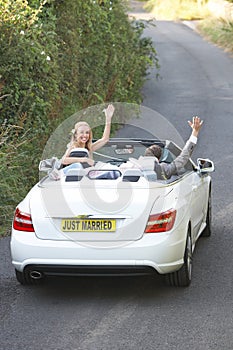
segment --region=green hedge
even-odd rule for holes
[[[29,189],[38,180],[38,165],[44,146],[52,131],[65,119],[77,111],[92,105],[109,101],[140,103],[142,99],[140,91],[145,79],[148,67],[154,63],[158,68],[157,54],[150,39],[142,36],[144,25],[138,22],[130,22],[126,13],[126,9],[123,1],[117,0],[0,0],[0,12],[1,16],[0,29],[0,145],[1,166],[0,195],[0,226],[11,219],[13,210],[18,201],[23,198]]]

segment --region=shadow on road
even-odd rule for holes
[[[87,299],[88,296],[92,298],[99,297],[100,293],[102,298],[125,296],[129,296],[141,294],[152,297],[161,292],[161,289],[167,289],[161,276],[155,275],[156,276],[118,277],[48,277],[40,286],[21,287],[24,288],[29,288],[41,294],[45,293],[48,298],[49,294],[53,298],[57,296],[71,297],[75,297],[78,299]]]

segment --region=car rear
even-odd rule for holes
[[[47,275],[73,275],[153,273],[165,273],[173,271],[182,266],[183,260],[185,222],[179,219],[180,214],[175,207],[176,201],[176,193],[180,184],[168,185],[156,182],[152,184],[142,177],[138,181],[133,183],[129,181],[123,182],[121,178],[110,181],[102,180],[94,181],[87,179],[83,182],[67,183],[48,182],[42,186],[36,186],[29,196],[16,209],[12,232],[11,249],[13,264],[18,272],[26,273],[35,279]]]

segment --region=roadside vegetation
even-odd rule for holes
[[[145,3],[145,9],[151,12],[155,15],[156,19],[169,20],[198,20],[204,18],[209,15],[209,11],[207,5],[208,0],[146,0]]]
[[[205,37],[209,40],[230,52],[233,52],[233,9],[232,14],[230,17],[229,10],[223,11],[224,2],[223,0],[221,6],[221,0],[218,2],[222,8],[221,13],[210,11],[209,5],[211,0],[140,0],[145,3],[144,8],[155,15],[156,19],[169,20],[195,20],[197,30]],[[233,4],[233,0],[228,0],[229,4]]]
[[[231,21],[228,20],[224,18],[211,18],[200,22],[197,26],[198,31],[207,38],[207,39],[220,46],[227,51],[232,52],[233,52],[233,20]]]
[[[143,36],[144,24],[136,21],[129,21],[123,0],[87,0],[83,1],[71,0],[62,1],[52,0],[0,0],[0,12],[1,16],[0,29],[0,158],[0,235],[6,233],[9,229],[15,206],[38,180],[38,166],[46,142],[53,131],[61,122],[77,111],[95,104],[117,101],[121,102],[138,103],[142,101],[140,90],[146,78],[149,65],[158,65],[157,53],[153,47],[151,39]]]

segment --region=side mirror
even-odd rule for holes
[[[197,168],[198,172],[203,174],[205,173],[209,173],[214,171],[215,170],[213,161],[212,161],[208,159],[197,158],[199,159],[197,159],[197,163],[198,167]]]

